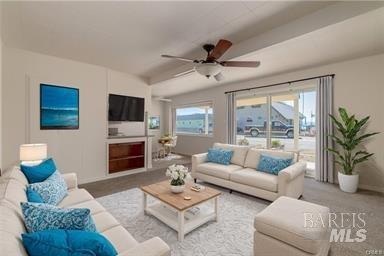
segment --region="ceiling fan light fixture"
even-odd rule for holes
[[[222,71],[222,67],[220,64],[216,63],[200,63],[195,66],[195,70],[200,74],[207,77],[208,78],[216,75]]]

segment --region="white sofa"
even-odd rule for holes
[[[167,244],[157,237],[148,240],[141,243],[137,242],[127,230],[119,224],[117,220],[84,189],[77,188],[77,177],[75,173],[63,174],[68,187],[68,195],[60,202],[59,206],[66,208],[89,208],[90,210],[98,231],[106,237],[114,246],[117,251],[119,256],[166,256],[170,255],[170,249]],[[27,201],[26,193],[27,179],[18,167],[14,167],[4,173],[0,178],[0,249],[1,255],[10,255],[14,256],[21,255],[28,255],[23,246],[21,239],[21,234],[26,232],[23,219],[20,203]]]
[[[207,153],[197,154],[192,156],[192,176],[193,178],[241,192],[272,201],[281,196],[286,196],[294,198],[299,198],[303,192],[303,185],[306,166],[306,162],[297,161],[297,155],[293,152],[285,152],[272,150],[258,149],[247,146],[243,146],[215,143],[213,147],[233,150],[233,155],[229,165],[223,165],[211,162],[207,162]],[[278,175],[274,175],[262,172],[256,171],[261,153],[274,156],[279,156],[285,158],[293,158],[294,163],[285,169],[280,171]]]

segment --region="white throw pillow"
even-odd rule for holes
[[[234,164],[241,166],[244,166],[245,159],[249,148],[249,146],[244,146],[227,144],[219,143],[214,143],[213,147],[218,148],[220,148],[233,151],[233,155],[231,159],[231,163]]]

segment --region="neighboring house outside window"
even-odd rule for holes
[[[211,136],[213,133],[213,111],[212,102],[206,102],[202,103],[187,105],[180,107],[176,107],[174,113],[174,125],[176,134],[185,134],[196,135]]]

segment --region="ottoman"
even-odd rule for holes
[[[329,238],[330,235],[328,226],[329,208],[315,204],[283,196],[279,198],[256,216],[254,223],[255,230],[254,235],[254,256],[282,255],[287,256],[312,256],[310,255],[323,256],[328,255],[330,245]]]

